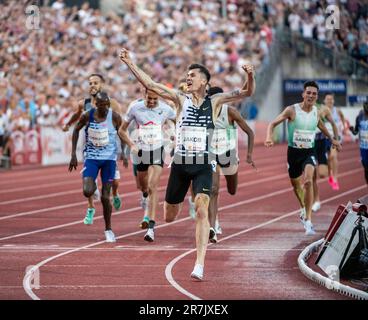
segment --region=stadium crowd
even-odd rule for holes
[[[140,88],[129,71],[119,62],[118,51],[122,46],[130,49],[139,65],[158,81],[163,81],[170,87],[178,86],[177,79],[184,75],[186,66],[193,62],[204,63],[213,75],[211,85],[218,85],[226,89],[242,86],[241,66],[248,61],[257,68],[266,63],[277,26],[284,25],[306,37],[316,38],[335,50],[346,50],[357,59],[368,62],[367,4],[357,0],[332,1],[313,1],[227,0],[226,18],[222,16],[222,0],[208,0],[166,1],[152,0],[148,1],[130,0],[123,1],[122,15],[113,12],[103,15],[101,11],[92,8],[86,3],[79,7],[68,7],[62,0],[58,0],[47,6],[40,6],[39,25],[30,28],[25,10],[30,1],[1,1],[0,7],[0,131],[10,132],[16,129],[26,129],[39,125],[62,125],[69,115],[74,101],[87,95],[87,76],[93,73],[102,73],[107,80],[107,91],[122,104],[126,104],[140,96]],[[325,29],[323,8],[336,2],[340,8],[340,29],[335,32]]]

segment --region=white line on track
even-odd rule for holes
[[[41,300],[32,290],[31,283],[33,274],[42,266],[60,257],[83,250],[92,247],[105,243],[105,241],[100,241],[94,243],[67,251],[61,253],[48,258],[42,261],[35,265],[27,271],[23,279],[23,286],[25,291],[32,299],[37,300]],[[192,249],[176,258],[169,263],[165,270],[165,274],[168,281],[179,291],[191,298],[195,300],[200,299],[183,288],[178,285],[173,278],[171,272],[172,268],[176,262],[185,256],[197,250],[196,249]],[[233,236],[237,235],[259,228],[263,226],[274,222],[296,213],[300,211],[297,210],[278,218],[274,219],[254,227],[235,234]],[[331,201],[340,197],[362,189],[367,187],[362,185],[361,187],[353,189],[349,191],[322,201],[324,203]],[[191,219],[190,217],[186,217],[167,224],[161,225],[156,227],[156,229],[163,228]],[[145,230],[141,230],[124,235],[116,237],[116,239],[120,239],[128,237],[134,235],[140,234],[145,232]],[[220,239],[219,243],[220,242],[230,238],[230,236]],[[219,210],[225,210],[225,207],[220,207]],[[283,192],[290,191],[290,188],[288,188]],[[351,170],[351,173],[358,171],[356,170]],[[251,199],[247,199],[248,203],[249,203]],[[242,200],[239,205],[243,204]],[[270,193],[267,197],[271,197]],[[256,197],[257,200],[261,197]],[[348,171],[344,174],[347,175]],[[343,175],[339,175],[340,178]],[[321,182],[322,180],[318,181]]]
[[[57,229],[74,225],[78,224],[83,222],[83,220],[76,221],[64,224],[32,231],[13,235],[0,238],[0,241],[2,241],[20,237],[43,232]],[[252,198],[219,208],[219,209],[223,210],[227,209],[241,205],[250,203],[267,198],[291,191],[293,189],[289,186],[288,188],[282,189],[278,191],[264,195]],[[141,207],[131,208],[113,213],[113,216],[138,210],[141,210]],[[354,169],[339,175],[341,177],[359,172],[362,170],[360,169]],[[265,179],[268,181],[277,180],[282,175],[257,180],[258,183],[263,183]],[[250,185],[257,184],[253,180],[252,182],[244,183],[237,187],[244,187]],[[104,218],[100,216],[95,218],[95,220]],[[323,179],[318,182],[322,182],[328,179]],[[160,187],[159,190],[161,190],[166,187]]]
[[[82,187],[78,187],[80,188],[70,190],[57,192],[53,193],[47,193],[42,195],[29,197],[25,198],[9,200],[0,202],[0,205],[7,205],[17,203],[20,201],[32,201],[44,199],[61,196],[72,194],[82,194]],[[82,185],[82,181],[81,179],[78,181],[74,180],[72,181],[64,182],[52,183],[40,185],[34,185],[27,187],[16,188],[4,190],[1,190],[0,193],[20,192],[26,190],[30,190],[49,187],[56,186],[63,183],[64,184],[79,183]],[[272,172],[276,168],[281,167],[279,163],[278,165],[269,166],[261,171],[262,173],[270,171]],[[134,185],[136,183],[135,180],[129,180],[119,184],[119,187],[130,185]],[[242,170],[244,171],[239,172],[238,176],[242,176],[250,173],[252,171],[246,171]],[[159,178],[163,180],[168,179],[169,174],[165,174]],[[344,164],[344,160],[339,163]]]
[[[194,300],[202,300],[201,298],[193,294],[182,287],[175,281],[172,275],[172,270],[176,263],[186,256],[196,251],[196,249],[191,249],[173,259],[167,266],[165,270],[165,275],[169,283],[171,283],[174,288],[186,296]],[[245,229],[239,232],[237,232],[221,239],[217,242],[219,243],[254,230],[261,228],[265,226],[286,218],[296,214],[300,212],[300,209],[288,213],[281,216],[267,221],[250,228]],[[340,194],[336,196],[331,197],[321,201],[321,205],[322,204],[329,202],[344,196],[366,188],[367,186],[363,185]],[[210,247],[213,244],[209,244]]]

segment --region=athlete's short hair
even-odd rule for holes
[[[308,87],[314,87],[318,90],[316,91],[319,91],[319,87],[316,81],[306,81],[303,86],[304,90]]]
[[[330,92],[327,92],[325,95],[325,97],[329,95],[333,96],[334,98],[334,93]]]
[[[207,82],[209,82],[211,77],[209,70],[204,66],[200,64],[191,64],[188,68],[188,70],[199,69],[200,73],[204,74],[207,80]]]
[[[99,103],[110,103],[110,99],[107,93],[103,91],[101,91],[97,93],[95,97],[96,103],[96,104]]]
[[[223,93],[224,91],[221,87],[213,86],[215,87],[210,87],[208,91],[208,95],[211,96],[218,93]]]
[[[88,78],[88,79],[94,76],[99,77],[104,84],[105,80],[104,78],[101,74],[95,73],[92,74],[91,73],[89,77]]]

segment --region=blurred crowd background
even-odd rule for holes
[[[363,63],[368,64],[368,1],[347,0],[341,1],[248,0],[226,0],[226,18],[223,13],[223,1],[209,0],[164,1],[158,0],[141,1],[137,0],[122,0],[122,12],[102,14],[101,10],[92,8],[86,3],[80,6],[69,7],[61,0],[40,3],[40,28],[33,29],[27,28],[25,9],[31,1],[0,1],[0,136],[17,129],[24,130],[38,126],[61,126],[70,115],[74,101],[88,96],[88,76],[92,73],[102,73],[107,81],[107,92],[125,106],[141,95],[141,87],[118,58],[118,52],[123,47],[129,48],[136,62],[157,81],[176,88],[185,77],[187,66],[192,63],[202,63],[208,67],[212,75],[211,85],[216,85],[228,90],[241,87],[244,80],[241,64],[252,62],[257,69],[267,63],[276,28],[281,27],[301,36],[319,41],[327,47],[337,51],[344,51]],[[331,4],[338,5],[340,10],[340,30],[327,30],[325,8]],[[254,109],[244,117],[256,118],[258,110]]]

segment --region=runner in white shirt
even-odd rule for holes
[[[132,163],[136,165],[137,173],[143,195],[145,198],[149,198],[147,211],[140,226],[143,229],[149,228],[143,239],[152,242],[154,239],[154,231],[155,219],[158,203],[158,185],[164,162],[164,156],[163,125],[168,121],[175,121],[176,117],[176,112],[167,104],[158,100],[158,95],[151,91],[146,90],[145,99],[140,99],[133,102],[130,105],[119,132],[123,135],[127,136],[127,130],[131,121],[135,121],[137,125],[137,129],[129,136],[138,149],[138,153],[131,152]]]

